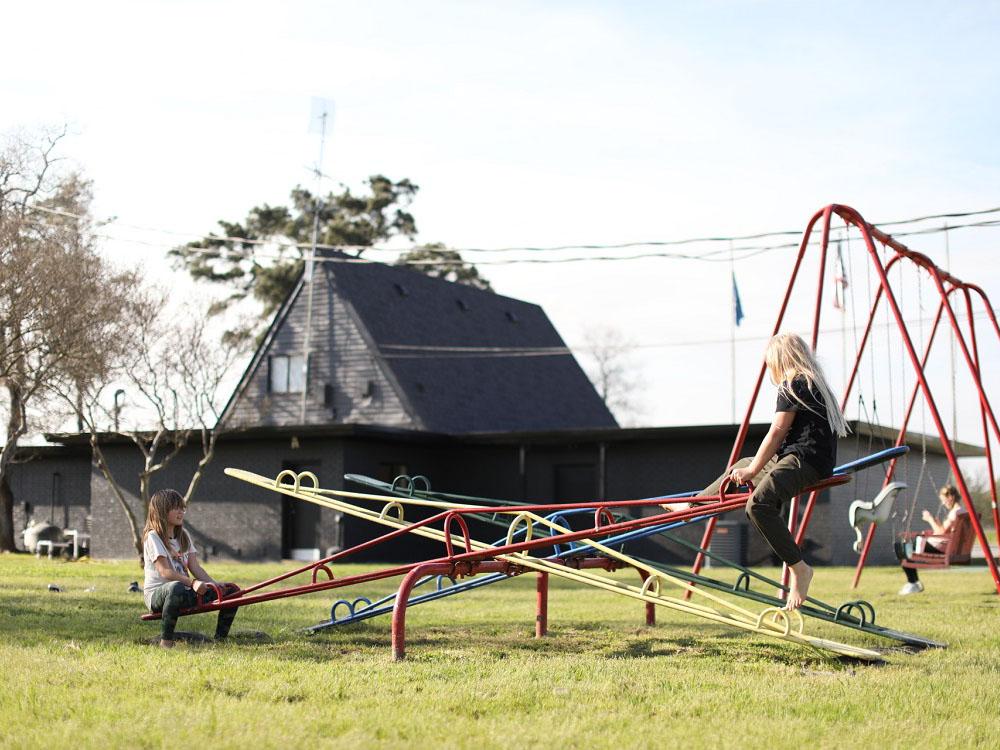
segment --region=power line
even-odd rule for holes
[[[466,347],[447,345],[387,344],[378,344],[381,357],[387,359],[447,359],[474,358],[564,356],[593,351],[599,348],[594,346],[529,347],[475,346]],[[728,337],[716,339],[696,339],[634,344],[620,349],[624,352],[641,349],[682,348],[730,344],[732,340]],[[736,344],[742,344],[767,341],[771,338],[770,334],[742,337],[736,340]],[[819,330],[821,334],[832,335],[855,330],[851,327],[832,327]],[[932,317],[918,317],[904,321],[908,327],[933,322]],[[895,321],[873,324],[873,330],[896,327]],[[988,316],[984,310],[972,314],[976,320],[985,320]]]
[[[468,261],[464,259],[451,261],[442,259],[414,260],[397,257],[398,262],[407,266],[463,267],[467,265],[486,266],[519,265],[545,265],[590,262],[626,261],[658,258],[681,260],[690,260],[713,263],[729,262],[729,257],[713,257],[721,254],[718,249],[699,254],[660,252],[634,253],[629,255],[577,256],[553,258],[516,258]],[[969,228],[984,228],[1000,226],[1000,220],[986,221],[942,226],[895,233],[893,238],[944,233]],[[798,248],[798,242],[771,245],[738,247],[733,249],[734,255],[733,260],[738,262],[773,251]],[[342,257],[317,257],[314,262],[331,264],[344,263],[378,263],[386,261],[371,258],[346,256]],[[96,234],[99,238],[120,242],[125,242],[164,249],[169,249],[175,246],[149,241],[123,238],[108,234]],[[224,256],[224,251],[214,248],[189,248],[187,252],[218,258]],[[256,253],[252,256],[241,260],[248,262],[259,260],[286,260],[281,254]],[[393,249],[366,246],[367,251],[405,253],[409,249]],[[807,246],[816,247],[820,244],[818,240],[813,240]],[[330,246],[318,245],[319,248],[340,248],[340,246]],[[288,245],[287,247],[305,247],[305,245]]]
[[[571,244],[548,246],[514,246],[491,248],[474,247],[446,248],[459,253],[563,252],[569,250],[617,250],[641,247],[666,247],[705,243],[716,243],[802,235],[800,230],[784,230],[726,237],[720,236],[671,240],[659,240],[598,244]],[[197,236],[198,240],[227,245],[245,245],[278,249],[279,254],[255,253],[256,258],[282,260],[281,250],[289,249],[307,250],[313,244],[279,240],[266,240],[241,237],[208,235],[117,223],[119,227],[183,237]],[[563,263],[588,261],[629,260],[660,257],[689,260],[711,261],[713,257],[728,252],[727,248],[712,250],[697,254],[675,253],[637,253],[630,255],[584,256],[569,258],[498,260],[478,260],[476,265],[503,265],[513,263]],[[1000,213],[1000,207],[981,210],[935,214],[907,219],[872,223],[877,227],[897,226],[937,219],[965,218]],[[316,244],[315,248],[327,250],[402,254],[421,247],[395,248],[376,246]],[[896,237],[940,233],[964,228],[997,226],[1000,220],[986,221],[919,229],[897,233]],[[797,247],[797,242],[735,248],[735,252],[744,254],[735,260],[742,260],[764,252]],[[221,247],[203,248],[186,246],[185,250],[192,253],[220,257],[226,252]],[[88,218],[82,215],[41,206],[33,205],[30,209],[75,219]],[[174,249],[177,245],[125,239],[105,234],[103,238],[163,248]],[[441,261],[413,261],[408,265],[442,265]],[[316,259],[323,262],[344,262],[351,259]]]

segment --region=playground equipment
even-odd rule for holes
[[[484,504],[473,499],[431,497],[427,480],[423,491],[416,489],[417,479],[410,480],[404,497],[393,482],[390,496],[322,489],[313,473],[284,471],[273,479],[238,469],[226,469],[228,476],[391,529],[361,544],[254,585],[211,603],[203,603],[183,615],[241,606],[401,576],[400,588],[391,600],[393,657],[401,660],[405,654],[405,616],[411,593],[421,582],[438,581],[434,599],[451,593],[443,581],[489,574],[496,580],[534,571],[537,577],[536,634],[545,634],[548,580],[553,575],[645,603],[647,623],[654,622],[653,607],[660,606],[724,625],[863,661],[881,661],[879,652],[805,634],[803,614],[919,647],[943,645],[875,625],[874,610],[866,602],[849,602],[837,608],[810,598],[807,607],[791,612],[779,608],[780,600],[750,589],[751,580],[774,584],[784,593],[787,580],[775,583],[744,568],[734,587],[699,574],[718,515],[744,507],[752,489],[734,491],[725,481],[716,497],[702,497],[691,493],[638,500],[548,504]],[[979,288],[962,283],[868,224],[851,208],[831,205],[812,218],[804,236],[774,332],[780,329],[813,227],[823,217],[821,291],[832,215],[860,228],[881,283],[843,400],[848,400],[881,296],[885,296],[918,379],[893,451],[878,457],[862,458],[850,471],[888,458],[884,487],[890,486],[897,458],[905,452],[906,427],[918,393],[924,394],[966,507],[971,507],[969,494],[922,369],[934,338],[932,331],[922,360],[918,358],[885,272],[898,260],[910,260],[931,275],[942,296],[937,321],[947,311],[978,391],[990,463],[988,422],[1000,439],[996,421],[982,386],[971,312],[971,290],[984,300],[999,338],[1000,329],[985,296]],[[670,569],[625,554],[620,546],[637,535],[662,532],[696,520],[708,523],[691,572]],[[391,542],[406,533],[435,540],[444,545],[444,556],[336,579],[329,564],[346,559],[350,554]],[[847,473],[838,473],[807,488],[801,521],[797,497],[793,502],[790,526],[801,545],[819,492],[850,481]],[[338,607],[357,620],[385,612],[389,599],[376,603],[364,596],[335,603],[329,622],[336,624]],[[949,294],[960,289],[966,297],[974,352],[970,354],[948,301]],[[489,518],[505,527],[505,537],[492,545],[470,535],[469,520]],[[766,368],[762,365],[750,403],[727,465],[740,455]],[[661,509],[665,499],[684,496],[692,506],[637,518],[622,517],[628,510]],[[610,571],[627,566],[638,572],[640,584],[630,584],[591,572],[595,568]],[[1000,592],[1000,579],[977,517],[970,515],[978,539],[985,549],[991,573]],[[268,591],[262,590],[300,574],[311,575],[311,583]],[[592,517],[592,527],[573,530],[566,519],[573,514]],[[874,246],[873,237],[897,254],[884,266]],[[724,592],[740,599],[769,605],[756,612],[721,596]],[[408,507],[432,510],[431,516],[412,522],[405,520]],[[817,346],[820,293],[813,322],[812,345]],[[862,549],[862,566],[873,536],[873,524]],[[371,510],[361,503],[381,503],[381,510]],[[675,597],[666,592],[671,585],[683,593]],[[547,557],[530,554],[549,549]]]
[[[914,648],[941,647],[945,645],[919,636],[875,625],[875,610],[867,601],[855,600],[835,607],[810,596],[800,612],[806,616],[894,640]],[[781,606],[782,600],[750,589],[752,579],[781,588],[781,584],[714,553],[703,551],[715,562],[741,572],[734,585],[641,558],[636,559],[669,575],[722,592],[772,606]],[[337,600],[331,609],[330,619],[308,628],[313,632],[366,620],[392,612],[395,601],[395,594],[373,601],[367,597]],[[434,583],[432,592],[409,599],[408,607],[442,599],[510,579],[508,575],[500,574],[458,582],[450,579],[450,585],[444,586],[444,576],[427,576],[416,583],[414,588]],[[397,488],[401,477],[391,484],[358,475],[347,475],[350,481],[404,497],[441,500],[460,499],[492,504],[505,502],[489,498],[473,498],[437,492],[414,490],[414,482],[407,482],[407,490]],[[650,527],[604,539],[604,545],[620,549],[625,543],[656,534],[667,538],[677,544],[697,552],[703,550],[667,533],[671,529],[706,520],[706,516]],[[896,448],[836,468],[835,473],[844,474],[905,453],[907,448]],[[585,545],[569,543],[564,550],[555,544],[556,557],[569,560],[580,559],[593,550]],[[548,608],[540,604],[545,592],[539,591],[540,602],[536,636],[545,635]],[[647,605],[647,626],[655,623],[654,607]],[[550,520],[562,519],[574,511],[550,515]],[[680,493],[687,498],[695,493]],[[676,495],[657,500],[673,499]],[[338,618],[338,610],[345,613]]]
[[[535,635],[545,634],[548,580],[551,574],[644,602],[648,624],[653,622],[652,607],[662,606],[712,621],[862,661],[881,661],[879,652],[808,635],[804,631],[803,612],[787,612],[778,608],[776,600],[750,590],[750,579],[767,580],[746,570],[735,588],[701,577],[702,588],[693,590],[689,573],[668,570],[624,554],[615,548],[636,535],[744,507],[749,492],[726,493],[725,485],[714,498],[683,493],[693,504],[692,508],[625,520],[616,515],[628,509],[655,508],[675,496],[616,502],[491,506],[426,499],[409,484],[408,493],[389,496],[320,489],[313,474],[286,471],[271,479],[238,469],[226,469],[228,475],[277,492],[389,527],[391,531],[354,547],[183,613],[190,614],[246,605],[388,578],[403,576],[393,602],[392,642],[394,659],[405,656],[405,615],[411,592],[420,580],[440,575],[452,579],[486,573],[514,576],[527,572],[537,573],[538,614]],[[337,579],[329,565],[361,550],[388,542],[410,532],[444,543],[446,556]],[[865,602],[851,602],[836,608],[813,599],[805,614],[921,648],[942,644],[875,625],[873,608]],[[495,545],[484,544],[470,537],[468,520],[477,517],[502,518],[507,535]],[[638,572],[641,584],[631,585],[589,572],[595,567],[609,571],[630,566]],[[260,590],[302,573],[311,574],[311,583],[267,592]],[[770,606],[757,613],[719,596],[723,591]],[[696,593],[709,603],[691,603],[665,592],[669,584]],[[572,532],[565,518],[574,513],[593,517],[593,527]],[[430,517],[410,523],[404,519],[407,507],[429,508],[438,512]],[[340,604],[356,615],[364,614],[370,600],[362,596]],[[905,452],[905,448],[852,463],[856,469]],[[849,482],[848,474],[838,474],[815,485],[816,490]],[[557,553],[548,557],[531,557],[530,551],[551,548]],[[382,503],[381,511],[371,510],[349,501]]]
[[[690,499],[702,503],[685,510],[616,522],[610,515],[618,509],[658,506],[663,499],[577,504],[522,505],[494,508],[406,498],[391,499],[319,488],[308,471],[300,475],[282,473],[294,482],[282,482],[283,474],[273,480],[240,470],[227,469],[227,474],[256,485],[394,528],[391,532],[344,552],[359,551],[409,532],[444,542],[447,556],[392,569],[386,575],[404,574],[394,603],[392,633],[394,659],[402,659],[405,653],[405,615],[410,593],[419,578],[429,575],[464,575],[502,571],[514,574],[531,570],[541,574],[554,575],[651,604],[678,610],[716,622],[865,661],[881,661],[878,652],[806,635],[801,614],[770,607],[756,613],[703,589],[696,592],[712,605],[691,603],[664,593],[668,583],[689,591],[694,589],[689,583],[614,550],[599,539],[645,527],[741,508],[750,494],[746,492],[726,496],[725,486],[718,497]],[[505,543],[497,547],[470,538],[465,517],[486,511],[511,518]],[[530,550],[581,540],[604,557],[575,568],[555,558],[538,558],[525,554]],[[538,514],[542,512],[578,510],[593,509],[594,527],[575,532]],[[583,568],[627,565],[637,569],[644,580],[640,586],[630,585],[590,573]],[[440,508],[440,512],[428,519],[407,523],[403,516],[406,505]],[[385,503],[380,513],[344,501],[348,498]],[[818,489],[845,483],[850,478],[843,475],[829,478],[816,485]],[[549,536],[533,537],[535,527],[549,529]],[[514,541],[519,527],[525,526],[524,541]],[[538,582],[543,591],[547,589],[547,577]],[[331,588],[338,581],[327,581],[320,585]],[[462,534],[450,533],[453,522]],[[441,531],[431,526],[441,522]]]
[[[945,426],[926,376],[925,370],[942,317],[946,316],[953,333],[953,338],[967,367],[969,379],[977,394],[989,477],[994,477],[991,439],[1000,440],[1000,427],[984,385],[975,324],[973,295],[979,299],[995,334],[1000,340],[1000,326],[988,297],[980,287],[963,281],[939,268],[926,256],[912,250],[869,223],[855,209],[842,205],[832,204],[817,212],[806,227],[773,331],[776,335],[782,328],[792,295],[817,222],[821,223],[819,270],[810,342],[814,350],[818,348],[825,272],[827,264],[832,219],[835,215],[860,232],[870,264],[877,277],[877,288],[863,336],[857,346],[853,368],[844,389],[840,408],[846,408],[858,376],[862,357],[870,341],[876,315],[883,300],[891,313],[891,321],[916,379],[894,445],[904,445],[911,416],[919,395],[930,414],[963,504],[969,514],[974,534],[982,550],[996,590],[1000,594],[1000,573],[973,505],[968,485],[958,463],[951,436]],[[890,283],[889,272],[896,264],[906,264],[929,278],[940,301],[922,356],[918,353],[900,306],[899,291]],[[796,543],[802,544],[818,497],[818,491],[810,491],[800,516],[799,498],[793,499],[789,522]],[[726,466],[730,466],[740,457],[767,366],[762,362],[751,398]],[[854,586],[858,584],[877,526],[872,523],[867,533],[855,573]],[[957,292],[964,301],[968,336],[963,330],[950,300]],[[1000,516],[995,485],[991,482],[991,506],[995,527],[1000,535]],[[717,519],[709,519],[700,546],[702,550],[709,548]],[[887,466],[883,488],[893,482],[896,459]],[[691,571],[698,574],[704,561],[704,552],[699,552]],[[877,241],[890,256],[885,261],[876,248]],[[988,381],[995,390],[997,377]],[[783,573],[782,584],[787,582],[787,568]]]
[[[863,535],[861,529],[862,525],[866,523],[875,525],[885,523],[891,515],[895,499],[899,492],[907,487],[905,483],[896,481],[884,486],[876,497],[870,501],[855,500],[849,507],[848,512],[849,523],[854,529],[857,536],[854,546],[854,551],[861,554],[863,546]]]

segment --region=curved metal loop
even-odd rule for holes
[[[438,575],[436,578],[436,590],[440,591],[447,587],[443,586],[443,580],[450,580],[450,585],[454,586],[457,582],[456,579],[451,576],[447,575]]]
[[[509,526],[506,538],[506,545],[513,545],[513,538],[518,526],[521,521],[525,521],[525,542],[531,541],[533,532],[533,522],[528,513],[519,513],[512,521]]]
[[[348,608],[348,618],[354,615],[354,607],[353,603],[344,599],[342,599],[335,602],[331,608],[331,613],[330,618],[331,622],[339,622],[336,615],[338,608],[342,605]]]
[[[453,520],[457,521],[462,532],[465,550],[468,554],[472,552],[470,534],[466,523],[463,517],[455,511],[450,511],[444,518],[443,530],[447,557],[453,557],[454,553],[450,530],[450,525]]]
[[[742,571],[733,586],[733,591],[739,591],[742,583],[744,591],[749,592],[750,590],[750,585],[751,577],[747,571]]]
[[[390,491],[395,492],[397,491],[397,483],[401,480],[406,481],[406,488],[400,488],[398,491],[407,491],[409,496],[412,497],[413,489],[413,480],[408,475],[402,474],[394,478],[390,487]]]
[[[317,575],[320,570],[324,571],[328,576],[328,580],[334,580],[334,575],[331,570],[328,566],[324,564],[313,568],[312,577],[312,583],[316,584],[317,580]]]
[[[791,634],[793,625],[792,620],[792,614],[797,615],[796,629],[796,633],[800,635],[804,632],[804,621],[801,613],[798,609],[792,610],[788,610],[776,607],[768,607],[761,611],[754,626],[761,631],[764,619],[767,615],[771,615],[771,621],[781,628],[781,636],[787,636]]]
[[[594,526],[596,530],[602,528],[602,518],[606,519],[608,525],[614,524],[614,517],[611,511],[606,506],[598,506],[595,510],[595,522]]]
[[[659,575],[650,574],[643,582],[640,592],[641,595],[646,595],[659,596],[661,592],[661,579]],[[651,594],[650,592],[650,588],[656,588]]]
[[[559,512],[557,511],[546,516],[546,520],[554,524],[562,526],[566,528],[570,528],[566,518]],[[560,556],[563,552],[564,543],[566,551],[571,551],[577,546],[576,542],[570,542],[553,544],[553,555]]]
[[[431,492],[431,487],[430,480],[424,475],[417,475],[411,478],[411,497],[412,493],[415,489],[417,481],[420,480],[423,482],[424,486],[423,492]]]
[[[356,615],[359,610],[364,608],[358,606],[361,602],[368,607],[372,606],[371,600],[362,596],[352,601],[341,599],[334,603],[331,609],[330,621],[334,623],[341,622],[349,619]],[[348,614],[339,621],[336,615],[337,611],[342,605],[348,609]]]
[[[864,627],[869,624],[874,625],[875,621],[875,611],[873,606],[868,602],[864,600],[854,600],[842,604],[836,611],[834,619],[835,622],[839,621],[842,616],[847,617],[853,616],[857,617],[860,622],[860,626]],[[858,614],[854,615],[856,609]]]
[[[308,471],[302,471],[296,475],[295,487],[296,491],[303,490],[312,491],[316,491],[320,489],[318,479],[315,473]],[[312,483],[312,487],[302,487],[302,479],[311,479]]]
[[[397,501],[390,501],[383,507],[379,517],[383,520],[391,517],[389,512],[393,509],[397,510],[396,520],[400,522],[404,522],[404,508],[402,504]]]
[[[284,485],[286,487],[290,486],[297,491],[299,482],[297,474],[293,470],[287,469],[281,471],[274,480],[274,484],[277,489]],[[282,482],[282,479],[287,476],[293,479],[292,483]]]
[[[781,618],[784,622],[784,627],[781,635],[786,636],[790,634],[791,624],[791,620],[787,615],[785,610],[777,607],[768,607],[760,612],[756,621],[755,626],[758,630],[762,629],[764,619],[768,614],[772,614],[772,620],[776,623]]]
[[[223,601],[223,591],[218,584],[211,582],[205,582],[207,588],[214,591],[216,597],[215,601]],[[206,600],[206,589],[201,590],[203,591],[197,593],[196,606],[202,606],[208,603]]]

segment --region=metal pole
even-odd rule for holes
[[[328,115],[325,110],[321,116],[321,129],[318,161],[315,168],[316,182],[316,194],[313,202],[314,214],[310,248],[306,260],[303,278],[308,287],[307,296],[306,319],[303,347],[303,384],[300,408],[300,423],[304,425],[306,421],[306,409],[309,386],[311,343],[311,334],[313,307],[314,279],[314,265],[317,246],[318,242],[319,218],[322,202],[320,198],[323,156],[325,144],[326,124]]]

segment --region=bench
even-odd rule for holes
[[[44,546],[47,550],[47,555],[50,560],[53,556],[54,551],[58,550],[60,554],[68,549],[72,546],[72,542],[63,542],[48,540],[40,540],[36,542],[35,549],[35,553],[36,557],[40,557]]]

